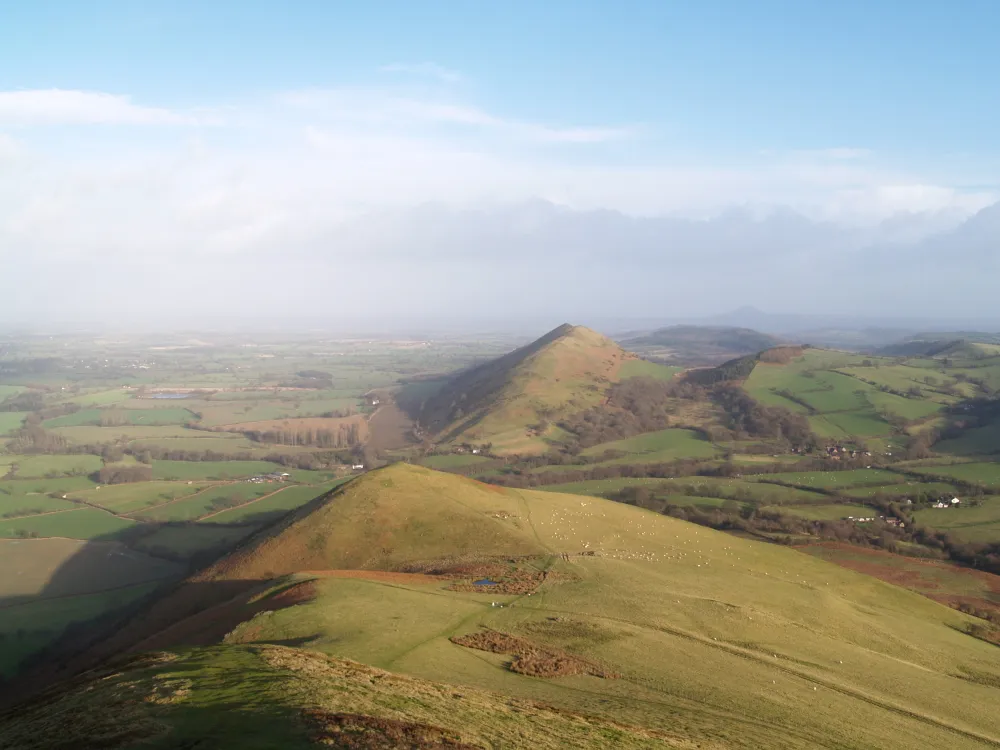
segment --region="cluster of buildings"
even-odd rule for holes
[[[827,456],[835,460],[839,460],[848,458],[855,459],[863,456],[868,457],[872,456],[871,451],[862,451],[839,445],[832,445],[826,447]]]
[[[283,482],[291,475],[285,471],[280,473],[272,473],[254,476],[246,480],[250,483],[255,483],[259,484],[262,483]]]
[[[935,503],[930,507],[937,508],[948,508],[958,506],[961,502],[959,498],[955,497],[949,500],[940,500],[936,503]]]
[[[905,527],[905,523],[898,518],[882,516],[860,517],[848,516],[844,519],[856,523],[871,523],[879,520],[888,525],[900,528]]]

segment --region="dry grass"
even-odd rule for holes
[[[334,713],[320,709],[308,709],[303,713],[305,721],[310,727],[312,739],[319,744],[328,745],[345,750],[381,750],[385,748],[400,748],[404,750],[477,750],[482,747],[461,742],[457,733],[426,724],[373,717],[358,714]]]

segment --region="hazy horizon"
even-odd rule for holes
[[[559,322],[695,321],[751,305],[772,314],[832,315],[859,321],[941,321],[941,325],[1000,325],[994,287],[1000,246],[1000,156],[992,130],[997,105],[981,93],[1000,67],[991,45],[1000,9],[975,2],[966,14],[927,3],[847,3],[834,8],[717,2],[685,7],[656,3],[512,3],[499,8],[389,2],[376,9],[305,2],[293,5],[103,2],[84,8],[65,1],[8,8],[0,32],[0,243],[10,284],[0,303],[0,329],[81,326],[158,329],[317,319],[339,327],[383,325],[469,330],[493,320],[512,329]]]

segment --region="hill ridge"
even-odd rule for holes
[[[545,436],[550,420],[574,411],[581,411],[600,402],[609,384],[616,379],[619,366],[629,355],[611,339],[587,327],[562,324],[536,340],[505,355],[459,373],[426,401],[421,411],[420,423],[442,443],[491,443],[495,453],[542,452],[546,449]]]

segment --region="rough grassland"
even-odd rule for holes
[[[470,688],[463,688],[391,674],[365,665],[280,646],[254,646],[191,650],[177,656],[165,653],[138,658],[65,689],[52,704],[39,701],[0,719],[0,745],[25,750],[49,750],[69,741],[80,750],[137,745],[151,750],[199,746],[238,750],[306,749],[315,747],[449,749],[532,747],[541,750],[622,748],[690,747],[672,737]],[[93,738],[98,744],[77,745],[70,738]],[[235,684],[241,685],[238,697],[232,692]]]
[[[682,735],[704,746],[790,748],[908,748],[929,744],[952,748],[991,747],[1000,741],[1000,716],[990,709],[998,697],[1000,651],[962,632],[972,619],[915,594],[781,547],[747,541],[631,507],[591,498],[543,492],[505,490],[417,467],[399,465],[368,474],[344,486],[324,503],[293,514],[272,533],[211,568],[199,581],[259,578],[265,573],[351,568],[431,571],[450,560],[476,560],[491,552],[512,559],[525,554],[549,577],[532,595],[508,596],[449,590],[447,579],[438,583],[322,578],[312,602],[259,615],[234,631],[232,640],[288,641],[423,678],[473,686]],[[545,680],[518,675],[506,667],[506,657],[458,647],[448,639],[486,628],[510,633],[607,667],[623,677],[609,682],[581,676]],[[498,597],[507,607],[490,606]]]

